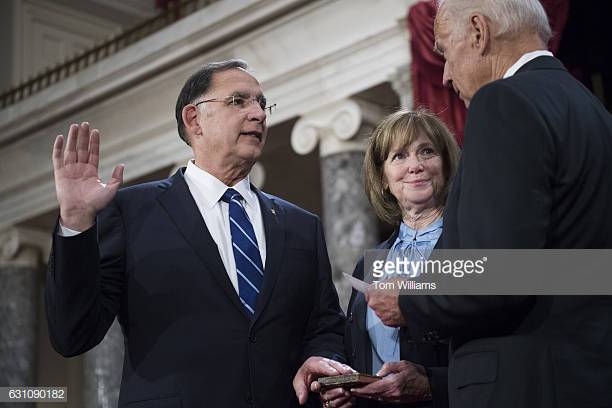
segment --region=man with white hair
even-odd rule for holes
[[[442,82],[456,91],[468,108],[463,157],[451,189],[444,215],[444,231],[437,247],[446,249],[491,248],[532,248],[537,249],[612,248],[612,215],[608,207],[612,199],[612,184],[608,179],[612,171],[612,117],[592,94],[569,74],[562,64],[545,49],[552,33],[544,10],[538,0],[440,0],[435,23],[435,48],[446,60]],[[612,407],[612,359],[612,297],[576,296],[402,296],[395,298],[372,292],[368,303],[387,325],[409,325],[413,322],[451,338],[451,357],[449,365],[449,400],[452,407]]]

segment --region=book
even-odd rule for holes
[[[317,380],[321,385],[322,389],[327,389],[339,387],[346,388],[354,388],[363,386],[379,380],[383,377],[376,376],[360,373],[354,373],[356,374],[340,375],[336,376],[322,377]]]

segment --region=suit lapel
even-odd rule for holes
[[[366,323],[367,323],[367,303],[364,294],[360,293],[355,294],[353,317],[357,326],[356,334],[361,337],[356,343],[361,349],[356,352],[357,357],[355,357],[361,361],[356,361],[355,364],[359,369],[363,369],[365,373],[371,373],[372,369],[372,352],[371,347],[372,347]]]
[[[253,320],[254,324],[262,313],[269,301],[280,272],[280,263],[284,252],[285,232],[283,227],[284,223],[284,215],[282,211],[274,202],[274,200],[268,197],[256,188],[252,187],[258,198],[260,204],[266,240],[266,259],[264,269],[264,278],[262,290],[257,299],[255,314]]]
[[[367,304],[364,293],[356,293],[355,302],[355,310],[353,315],[357,322],[358,331],[363,337],[360,342],[363,348],[357,355],[361,355],[363,359],[362,363],[366,373],[372,373],[372,346],[367,328]],[[389,238],[378,245],[375,249],[390,249],[397,238],[399,231],[398,227]],[[365,258],[362,270],[362,275],[356,278],[365,279]]]
[[[230,280],[219,254],[218,248],[209,231],[183,177],[183,169],[180,169],[170,180],[170,185],[168,189],[158,196],[158,200],[187,242],[194,250],[202,262],[205,270],[209,272],[215,278],[232,302],[243,314],[245,318],[249,318]]]

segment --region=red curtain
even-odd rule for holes
[[[411,70],[411,77],[413,88],[414,107],[425,107],[440,117],[455,135],[460,147],[463,142],[463,128],[465,123],[466,111],[464,104],[453,92],[442,85],[442,80],[444,64],[444,59],[433,51],[434,41],[433,25],[436,12],[435,0],[428,0],[414,5],[409,9],[406,22],[410,34],[412,59]]]
[[[552,31],[553,31],[553,36],[549,42],[548,47],[551,52],[555,53],[559,50],[562,34],[567,22],[570,7],[569,0],[540,0],[544,7],[548,16]]]
[[[424,107],[437,114],[454,133],[460,146],[463,144],[463,131],[467,111],[462,101],[456,96],[452,90],[443,87],[442,82],[444,59],[433,51],[434,40],[433,25],[436,12],[435,0],[428,0],[417,3],[410,8],[407,15],[406,22],[411,39],[410,43],[412,56],[411,73],[413,88],[414,107]],[[548,14],[552,29],[555,34],[549,45],[549,49],[554,53],[559,47],[562,32],[567,20],[569,8],[569,0],[541,0]]]

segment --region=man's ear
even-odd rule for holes
[[[182,110],[182,118],[187,134],[190,135],[198,136],[202,134],[201,128],[197,120],[198,113],[198,109],[194,104],[189,104],[184,106]]]
[[[480,55],[484,55],[488,50],[490,46],[491,36],[490,23],[482,14],[473,14],[470,18],[469,32],[468,34],[471,46],[479,51]]]

